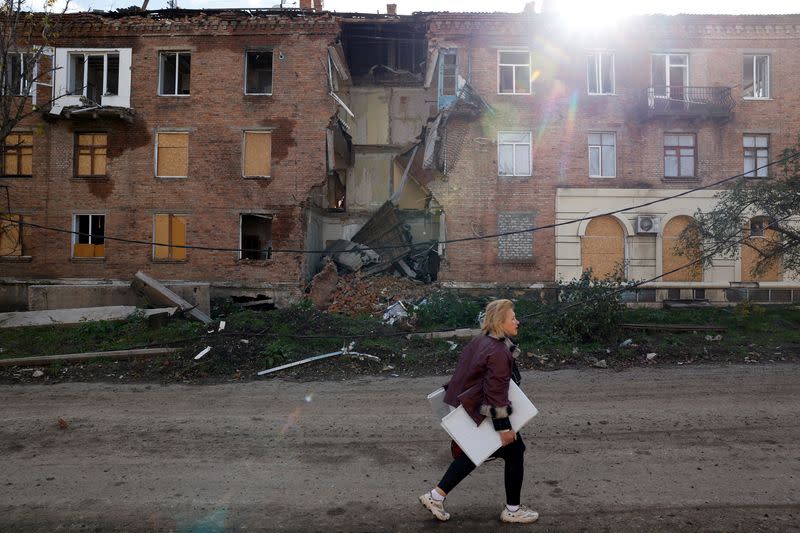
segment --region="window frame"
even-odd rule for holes
[[[5,77],[6,86],[0,88],[1,94],[7,94],[29,98],[33,97],[33,88],[36,84],[36,80],[38,73],[38,63],[30,63],[35,54],[29,52],[9,51],[6,55],[10,60],[6,66]],[[18,83],[13,83],[14,73],[14,66],[15,58],[18,63],[19,71]],[[27,73],[29,65],[33,69],[30,79],[30,84],[27,83]],[[11,91],[6,93],[7,88]]]
[[[154,175],[156,178],[177,179],[187,179],[189,170],[189,142],[190,132],[186,130],[164,130],[155,132],[155,143],[154,166]],[[186,175],[160,175],[158,163],[160,146],[160,134],[182,134],[186,136]]]
[[[191,50],[183,49],[178,50],[159,50],[157,57],[158,64],[157,93],[158,96],[174,97],[187,97],[191,96],[191,60],[192,54]],[[162,58],[166,55],[175,55],[175,72],[174,93],[166,93],[162,92],[164,71],[164,62]],[[189,56],[189,87],[188,92],[184,93],[179,92],[180,82],[181,81],[179,64],[180,64],[180,54],[184,54]]]
[[[2,161],[0,161],[0,177],[5,178],[31,178],[33,175],[33,132],[29,131],[12,131],[7,135],[2,148]],[[16,173],[11,174],[6,172],[6,155],[9,150],[16,152]],[[30,136],[30,144],[25,144],[17,143],[13,145],[8,145],[8,140],[10,136],[24,137]],[[21,166],[21,159],[26,156],[30,158],[31,174],[26,174],[20,173]]]
[[[246,129],[242,131],[242,149],[241,172],[242,178],[247,179],[267,179],[272,178],[273,171],[272,164],[272,153],[273,129]],[[248,134],[264,134],[269,135],[269,157],[268,161],[269,169],[269,173],[265,175],[254,175],[246,174],[247,162],[247,140]]]
[[[587,135],[587,144],[589,163],[589,170],[588,174],[590,178],[609,179],[617,177],[617,154],[616,149],[617,143],[616,132],[610,131],[590,131]],[[603,136],[610,135],[613,137],[613,148],[614,152],[613,161],[613,174],[609,175],[603,174],[603,154],[602,146],[609,146],[603,144]],[[598,166],[600,170],[600,174],[592,174],[591,171],[592,166],[591,162],[592,152],[592,148],[597,148],[597,152],[599,157]],[[600,135],[600,144],[592,144],[590,138],[591,135]]]
[[[532,95],[532,82],[531,78],[532,72],[532,52],[528,49],[497,49],[497,95]],[[528,70],[527,83],[528,88],[526,92],[517,92],[516,87],[516,71],[518,66],[527,66]],[[528,64],[516,63],[501,63],[501,53],[527,53],[528,57]],[[502,91],[501,82],[501,67],[512,67],[512,91]]]
[[[151,262],[165,263],[188,262],[188,236],[189,216],[187,213],[173,212],[157,212],[153,214],[153,232]],[[173,228],[172,221],[174,217],[179,217],[184,219],[185,235],[185,241],[183,245],[178,245],[173,243]],[[157,232],[157,218],[160,216],[168,216],[168,228],[167,243],[163,244],[159,243]],[[167,257],[163,258],[157,257],[156,253],[159,246],[165,246],[167,249]],[[172,251],[176,249],[183,252],[183,258],[175,258]]]
[[[615,64],[615,52],[606,50],[597,50],[587,52],[587,94],[593,96],[601,96],[616,95]],[[610,92],[603,91],[603,81],[602,58],[605,55],[610,56],[610,73],[611,85]],[[591,89],[592,80],[590,75],[589,60],[594,60],[595,80],[598,91],[594,92]]]
[[[654,96],[659,97],[673,98],[672,89],[682,89],[689,86],[691,78],[690,65],[690,54],[683,52],[659,52],[650,54],[651,63],[650,76],[650,85],[653,90]],[[654,83],[654,66],[653,59],[658,56],[659,57],[663,56],[665,64],[664,78],[665,80],[665,90],[662,95],[655,91],[657,87]],[[682,84],[673,84],[670,75],[670,68],[673,67],[683,67],[684,74]],[[681,64],[677,63],[673,65],[670,59],[681,56],[685,58],[685,64]],[[685,93],[681,94],[682,100]]]
[[[518,177],[531,177],[533,173],[532,140],[532,131],[525,130],[519,131],[504,130],[497,132],[497,170],[498,176],[511,178]],[[516,146],[527,146],[528,164],[529,165],[528,172],[524,174],[518,174],[516,167]],[[512,145],[512,158],[513,166],[511,174],[505,174],[501,172],[501,146]],[[504,134],[526,134],[528,137],[528,143],[506,142],[501,142],[501,136]]]
[[[72,220],[71,258],[80,260],[89,259],[106,259],[105,248],[106,213],[88,212],[83,213],[73,213]],[[76,254],[76,246],[80,244],[87,244],[94,247],[102,246],[102,255],[93,255],[89,256]],[[102,217],[103,221],[103,236],[98,238],[104,242],[96,244],[92,242],[96,237],[91,231],[93,227],[92,220],[95,217]],[[89,216],[89,243],[80,243],[79,240],[84,235],[79,235],[80,227],[78,218]],[[93,252],[98,249],[93,248]]]
[[[770,159],[770,143],[771,139],[769,134],[758,134],[746,133],[742,135],[743,161],[743,169],[744,177],[750,179],[764,179],[770,177],[770,167],[764,165],[769,163]],[[759,138],[766,138],[766,147],[760,147],[756,144]],[[745,145],[745,139],[749,137],[753,139],[753,146],[749,147]],[[747,170],[747,162],[750,158],[753,162],[753,170]],[[759,153],[762,149],[766,152],[765,156],[759,158]],[[760,158],[765,160],[765,164],[759,164]],[[752,155],[748,155],[748,151],[752,151]]]
[[[663,146],[663,169],[664,179],[669,180],[676,180],[697,179],[697,165],[698,161],[697,144],[697,138],[696,133],[680,132],[668,132],[664,133]],[[689,147],[680,146],[680,140],[678,140],[678,145],[667,145],[666,136],[691,136],[693,140],[692,148],[693,152],[692,156],[693,162],[691,175],[681,175],[681,162],[682,156],[680,151]],[[667,149],[677,150],[675,157],[677,157],[677,162],[678,176],[667,176]]]
[[[274,50],[270,48],[253,48],[244,50],[244,79],[243,90],[245,95],[251,96],[270,96],[274,94],[275,69]],[[265,53],[270,52],[271,58],[269,92],[248,92],[248,80],[249,58],[249,54],[254,53]]]
[[[768,100],[772,99],[771,92],[771,55],[767,53],[743,53],[743,59],[752,58],[752,69],[753,83],[752,87],[753,95],[749,96],[744,94],[744,88],[746,88],[744,66],[743,64],[742,79],[742,85],[743,91],[742,98],[745,100]],[[765,96],[756,96],[757,58],[765,56],[767,60],[765,85],[766,91]]]
[[[104,131],[75,131],[74,137],[73,177],[77,179],[100,179],[108,177],[108,132]],[[80,150],[82,146],[91,148],[90,159],[90,166],[93,171],[95,164],[95,158],[100,154],[95,154],[95,149],[100,148],[104,149],[106,153],[102,154],[105,158],[105,172],[101,174],[93,174],[83,175],[79,173],[80,163]],[[80,145],[80,136],[89,135],[93,137],[96,135],[105,135],[105,145],[101,146],[97,145]]]
[[[103,105],[102,99],[107,96],[119,96],[121,76],[120,68],[122,63],[121,54],[119,50],[113,50],[91,51],[78,49],[67,52],[66,95],[87,97],[89,72],[88,63],[90,57],[103,56],[103,79],[99,101],[94,102],[98,105]],[[117,56],[117,89],[115,93],[108,92],[109,72],[109,55]],[[75,80],[75,74],[73,58],[79,56],[83,57],[82,77],[80,91],[77,91],[77,87],[73,87]]]
[[[24,249],[24,239],[23,232],[24,222],[22,214],[10,212],[0,212],[0,260],[10,258],[17,258],[25,257],[23,253]],[[8,234],[6,232],[8,227],[15,228],[11,230],[16,234],[15,238],[16,242],[10,252],[3,253],[2,245],[4,240],[12,240],[3,238]]]
[[[271,260],[270,251],[272,247],[272,223],[274,220],[274,216],[272,213],[254,212],[243,212],[239,213],[239,246],[238,259],[242,261],[255,262],[263,262]],[[269,240],[267,248],[267,257],[261,258],[244,257],[244,236],[243,232],[244,228],[244,216],[257,217],[269,220]]]

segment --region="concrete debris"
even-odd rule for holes
[[[457,349],[459,345],[458,344],[458,343],[453,341],[447,340],[446,342],[448,343],[449,347],[449,351],[453,351]]]
[[[328,309],[333,301],[334,292],[336,290],[339,278],[336,266],[333,262],[329,262],[325,266],[312,280],[309,294],[309,298],[316,308],[323,310]]]
[[[195,360],[199,360],[200,359],[211,351],[211,346],[207,346],[207,347],[198,353],[194,358]]]
[[[44,372],[40,370],[36,370],[32,373],[32,377],[37,378],[39,378],[43,376],[44,374]]]
[[[153,315],[166,313],[171,317],[178,308],[156,309],[138,309],[133,306],[110,306],[108,307],[97,307],[73,309],[57,309],[42,311],[29,311],[0,313],[0,328],[8,328],[57,325],[68,325],[107,320],[116,321],[125,320],[137,311],[143,313],[147,317]]]
[[[592,366],[596,368],[600,368],[604,369],[609,367],[605,359],[601,359],[593,364]]]
[[[398,321],[404,319],[408,317],[408,313],[406,308],[402,301],[397,301],[388,307],[384,313],[382,318],[383,322],[389,325],[393,325]]]
[[[217,332],[220,332],[224,330],[226,326],[226,321],[222,320],[224,321],[220,321]]]
[[[708,335],[706,335],[705,338],[706,341],[720,341],[722,340],[722,336],[723,335],[719,334],[714,336]]]
[[[176,306],[180,308],[182,312],[206,324],[210,324],[212,322],[210,317],[194,305],[185,300],[157,280],[140,271],[135,276],[131,286],[138,294],[141,294],[154,304],[159,305]]]
[[[630,338],[625,340],[618,346],[621,348],[630,347],[633,342],[634,341]]]
[[[657,354],[652,352],[647,354],[646,353],[646,358],[649,362],[650,361],[654,360],[657,356]]]
[[[322,259],[323,262],[332,261],[336,263],[337,267],[341,267],[343,272],[356,272],[367,266],[379,263],[382,260],[379,254],[365,245],[346,240],[338,239],[326,247],[326,254]]]
[[[410,302],[419,302],[437,290],[436,286],[422,284],[409,279],[386,275],[363,277],[359,273],[339,276],[333,300],[327,311],[351,315],[367,314],[380,317],[387,308],[397,301]]]

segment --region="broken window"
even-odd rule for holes
[[[156,139],[156,177],[184,177],[188,176],[188,132],[158,132]]]
[[[33,135],[30,133],[10,133],[5,140],[2,171],[4,176],[32,176],[32,141]]]
[[[533,258],[533,231],[521,231],[533,228],[534,215],[531,213],[499,213],[497,216],[497,228],[496,233],[501,234],[507,232],[519,231],[521,232],[508,235],[503,235],[498,238],[498,259],[502,261],[508,261],[529,260]]]
[[[105,215],[99,214],[82,214],[74,216],[74,224],[73,245],[73,257],[104,257],[104,239]]]
[[[457,92],[457,75],[458,71],[457,66],[457,49],[442,49],[439,53],[439,73],[438,96],[438,104],[439,110],[447,106],[455,100]]]
[[[159,95],[186,95],[190,94],[190,80],[191,54],[187,51],[181,51],[177,52],[160,52],[159,57],[160,72],[159,75]]]
[[[270,258],[272,216],[261,214],[241,214],[240,219],[240,235],[241,247],[240,259],[259,260],[265,260]]]
[[[391,21],[386,23],[376,24],[357,23],[353,24],[342,24],[342,43],[351,75],[356,83],[373,83],[381,81],[380,77],[385,76],[395,84],[422,84],[422,75],[428,51],[424,24]]]
[[[664,136],[664,176],[668,178],[678,178],[695,177],[695,134],[668,134]]]
[[[589,173],[590,177],[614,177],[616,174],[616,137],[614,133],[588,133],[588,139],[589,161]]]
[[[744,98],[762,99],[766,99],[770,98],[769,82],[769,55],[744,55],[743,64],[743,86],[742,93]]]
[[[769,162],[769,135],[743,135],[744,162],[744,167],[745,177],[752,178],[760,178],[769,176],[769,167],[767,166]]]
[[[20,223],[22,219],[20,215],[5,213],[0,213],[0,257],[17,257],[22,256],[22,227]]]
[[[531,59],[529,51],[498,51],[498,92],[502,94],[531,94]]]
[[[614,54],[610,52],[594,52],[587,55],[587,71],[588,93],[593,95],[610,94],[615,94]]]
[[[74,52],[69,54],[68,75],[68,93],[72,95],[78,95],[86,97],[93,105],[101,105],[103,96],[117,95],[119,90],[119,53],[115,52],[103,53],[86,53]]]
[[[187,218],[185,215],[169,214],[157,214],[154,218],[154,236],[153,259],[159,261],[184,261],[187,257],[186,249],[187,235]]]
[[[531,132],[498,132],[498,172],[500,176],[531,176]]]
[[[750,237],[765,237],[765,233],[767,229],[770,225],[770,218],[761,216],[752,218],[750,222]]]
[[[106,176],[107,148],[107,133],[80,133],[76,135],[76,150],[77,156],[76,161],[75,176],[80,178],[93,177],[102,177]]]
[[[273,64],[273,54],[271,50],[264,50],[260,51],[250,51],[246,52],[246,81],[245,94],[272,94]]]
[[[7,56],[7,60],[3,74],[4,88],[3,93],[19,96],[23,95],[28,96],[30,91],[28,85],[33,76],[29,71],[32,66],[32,54],[8,52]]]
[[[244,146],[243,177],[269,177],[271,174],[271,132],[267,131],[244,131]]]

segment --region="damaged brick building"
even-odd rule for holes
[[[795,90],[800,70],[800,15],[634,17],[606,29],[571,28],[553,13],[535,13],[531,3],[523,13],[419,13],[354,14],[325,12],[320,2],[303,2],[301,9],[140,11],[67,15],[49,59],[57,66],[51,86],[37,86],[43,101],[56,97],[53,106],[16,130],[7,145],[3,182],[10,186],[10,213],[34,224],[79,231],[69,236],[19,225],[20,245],[2,254],[2,277],[24,284],[33,279],[125,280],[141,269],[161,279],[208,282],[213,295],[266,294],[280,302],[297,298],[332,243],[349,241],[375,246],[374,269],[396,267],[396,259],[456,287],[496,286],[542,287],[591,267],[595,273],[644,280],[668,271],[683,261],[672,251],[675,237],[698,208],[712,206],[714,189],[581,223],[490,238],[483,237],[603,213],[660,199],[746,171],[753,171],[788,147],[800,130],[800,94]],[[800,284],[777,266],[754,279],[750,271],[754,256],[745,250],[739,258],[720,260],[704,271],[685,269],[639,291],[640,301],[698,297],[723,302],[745,296],[768,301],[800,301]],[[769,237],[758,212],[748,229],[754,238]],[[110,240],[111,236],[146,244]]]

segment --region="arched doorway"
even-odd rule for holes
[[[693,222],[693,218],[685,215],[680,215],[669,220],[663,229],[662,238],[662,265],[663,281],[703,281],[703,267],[700,263],[684,268],[679,268],[690,263],[702,255],[702,249],[691,250],[687,255],[678,255],[675,248],[679,241],[679,236],[688,225]]]
[[[581,240],[581,266],[583,271],[592,268],[593,277],[598,279],[619,278],[624,276],[625,247],[624,242],[625,237],[622,225],[614,218],[610,216],[601,216],[590,221]]]

